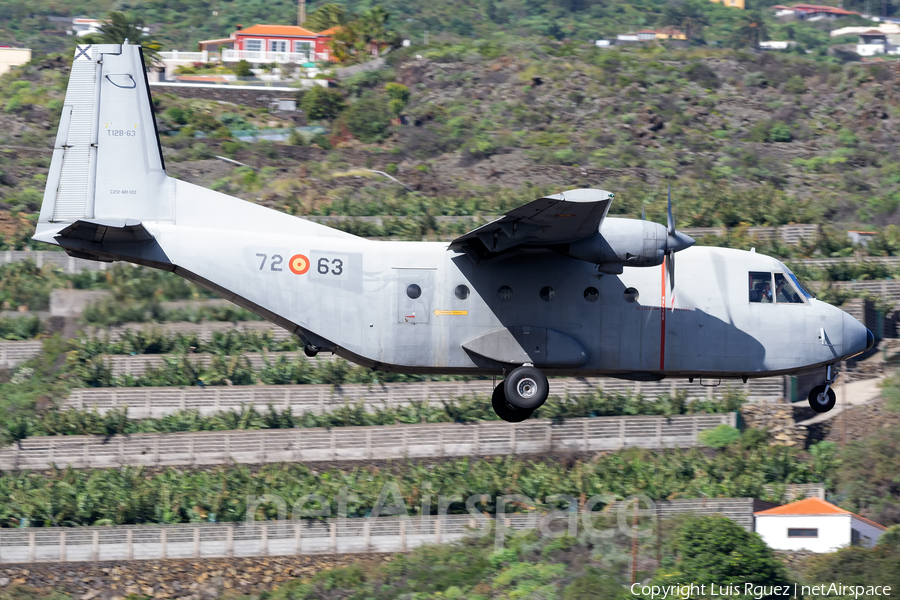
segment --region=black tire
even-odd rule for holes
[[[523,366],[512,371],[507,377],[504,383],[504,390],[507,403],[515,408],[533,411],[542,405],[547,399],[549,392],[549,384],[545,375],[537,367]]]
[[[506,401],[504,389],[504,382],[500,382],[496,387],[492,395],[492,407],[495,412],[502,420],[514,423],[521,422],[527,419],[531,416],[533,411],[527,410],[517,409],[509,405]]]
[[[826,393],[826,385],[820,385],[811,390],[808,397],[808,401],[811,408],[818,413],[824,413],[833,409],[836,403],[836,395],[833,389],[829,387]]]
[[[318,353],[318,350],[311,349],[311,348],[307,346],[308,347],[304,347],[304,352],[307,357],[312,358],[316,357]]]

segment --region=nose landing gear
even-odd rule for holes
[[[809,393],[808,400],[810,407],[815,411],[819,413],[824,413],[833,409],[836,403],[836,395],[834,391],[831,387],[836,379],[838,373],[831,364],[826,369],[826,383],[815,387]]]
[[[495,389],[492,396],[492,406],[496,414],[503,420],[510,422],[520,422],[530,417],[534,411],[546,401],[549,393],[549,384],[545,375],[538,369],[530,365],[526,365],[513,370]]]

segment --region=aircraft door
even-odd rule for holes
[[[419,324],[428,324],[432,315],[435,278],[435,270],[425,269],[397,269],[397,276],[398,286],[397,290],[398,298],[398,323]]]

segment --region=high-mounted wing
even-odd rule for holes
[[[575,241],[596,234],[608,212],[614,194],[606,191],[593,189],[575,189],[538,199],[508,212],[500,218],[459,237],[450,244],[450,249],[463,251],[478,263],[517,247],[546,247]]]

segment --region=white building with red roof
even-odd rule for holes
[[[331,43],[333,36],[340,28],[336,27],[320,32],[314,32],[298,26],[256,24],[250,27],[240,28],[232,34],[233,48],[223,50],[222,62],[236,62],[242,60],[255,64],[280,63],[302,63],[331,60]]]
[[[821,553],[832,552],[844,547],[855,545],[872,548],[885,529],[885,527],[818,498],[809,498],[796,502],[755,513],[755,529],[769,547],[778,550],[799,551],[803,550]]]
[[[824,19],[833,19],[853,15],[859,15],[861,13],[830,6],[806,4],[797,4],[792,6],[776,5],[771,8],[776,11],[775,16],[779,17],[784,16],[793,16],[810,21],[814,21]]]

